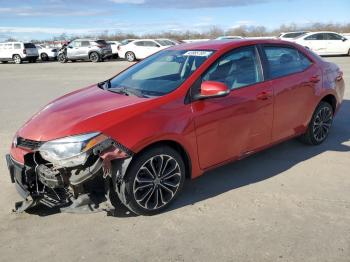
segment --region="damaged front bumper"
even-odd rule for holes
[[[13,159],[10,155],[6,155],[6,160],[11,180],[15,185],[17,191],[24,200],[16,203],[14,212],[22,212],[40,204],[50,208],[58,209],[60,212],[79,213],[87,213],[103,211],[112,211],[113,205],[110,200],[112,194],[120,198],[118,183],[123,178],[127,168],[132,158],[132,153],[129,149],[127,154],[120,158],[120,145],[111,139],[91,150],[88,161],[83,165],[70,168],[58,168],[40,158],[39,153],[35,151],[24,155],[24,165]]]

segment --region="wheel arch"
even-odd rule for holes
[[[319,103],[323,101],[323,102],[327,102],[328,103],[332,106],[333,110],[333,113],[335,113],[337,108],[337,100],[335,95],[331,94],[328,94],[326,95],[321,99]]]
[[[191,179],[192,177],[192,162],[189,154],[187,150],[178,142],[174,140],[160,140],[147,145],[141,149],[136,153],[136,155],[140,154],[145,151],[151,148],[158,146],[168,146],[175,150],[181,155],[185,165],[185,171],[186,179]]]

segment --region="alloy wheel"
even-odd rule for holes
[[[331,127],[333,118],[333,114],[330,108],[326,107],[322,107],[317,113],[314,120],[313,127],[313,134],[316,141],[319,142],[325,140],[328,135],[329,131]]]
[[[21,63],[21,59],[19,55],[15,55],[13,58],[13,59],[16,64],[20,64]]]
[[[145,162],[137,172],[133,185],[133,194],[136,201],[142,208],[149,210],[155,210],[164,206],[172,200],[180,187],[181,181],[181,170],[178,162],[173,157],[163,154],[161,155],[157,155],[152,157]]]
[[[128,52],[126,55],[126,57],[127,61],[132,62],[135,60],[135,57],[133,53],[132,52]]]

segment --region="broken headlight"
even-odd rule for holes
[[[55,165],[63,167],[72,167],[84,164],[89,156],[89,150],[93,148],[97,145],[108,139],[108,137],[98,132],[66,137],[46,142],[39,149],[40,154],[42,158],[50,162]]]

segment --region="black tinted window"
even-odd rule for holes
[[[343,38],[343,37],[337,34],[331,33],[327,33],[326,36],[327,39],[330,40],[342,40]]]
[[[260,64],[258,60],[256,51],[254,47],[249,47],[242,49],[233,51],[228,54],[223,56],[216,62],[211,67],[203,77],[203,81],[216,81],[221,82],[225,84],[231,89],[233,89],[257,83],[262,81],[262,74],[260,68]]]
[[[151,47],[158,47],[159,45],[152,41],[144,41],[144,46]]]
[[[107,45],[107,42],[104,40],[98,40],[95,42],[101,45]]]
[[[27,48],[36,48],[34,44],[30,43],[24,43],[24,47]]]
[[[268,62],[270,78],[276,78],[303,71],[311,65],[311,61],[303,54],[297,50],[293,48],[289,47],[275,46],[265,46],[264,49]]]
[[[144,46],[144,41],[139,41],[137,42],[133,43],[137,46]]]
[[[282,36],[285,38],[295,38],[300,36],[306,33],[304,32],[298,32],[294,33],[288,33]]]
[[[309,36],[304,39],[306,40],[324,40],[324,34],[322,33],[318,33],[320,34],[314,34]]]

